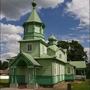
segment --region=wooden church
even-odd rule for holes
[[[46,42],[44,36],[44,32],[45,26],[43,22],[41,20],[37,12],[36,11],[36,4],[34,0],[32,3],[32,11],[30,16],[26,22],[25,21],[23,25],[24,29],[24,33],[23,40],[19,41],[20,45],[20,51],[18,55],[10,60],[9,66],[10,72],[10,86],[13,87],[19,87],[21,85],[26,85],[27,88],[38,85],[53,85],[59,82],[67,80],[74,80],[75,78],[75,70],[74,66],[73,66],[67,62],[67,50],[61,49],[57,47],[57,40],[54,35],[51,35],[48,39],[48,45]]]

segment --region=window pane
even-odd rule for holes
[[[30,44],[28,44],[28,51],[32,51],[32,45]]]

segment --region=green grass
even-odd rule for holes
[[[9,83],[9,80],[7,79],[0,79],[0,83]]]
[[[0,79],[0,88],[3,87],[8,87],[9,85],[9,80],[7,79]]]
[[[90,90],[90,80],[86,80],[88,81],[83,81],[79,83],[73,83],[72,86],[72,90]]]

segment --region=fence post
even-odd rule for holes
[[[71,90],[71,83],[68,83],[67,86],[67,90]]]

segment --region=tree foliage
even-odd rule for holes
[[[65,41],[58,41],[58,45],[57,46],[64,49],[67,49],[67,53],[68,61],[71,61],[69,60],[74,61],[86,61],[87,60],[87,56],[85,50],[84,52],[84,47],[77,41],[72,40],[71,42]]]
[[[2,62],[0,59],[0,70],[4,70],[8,68],[8,62],[6,61]]]

